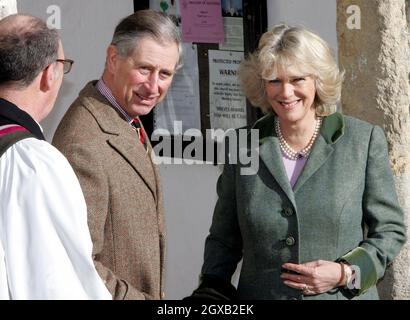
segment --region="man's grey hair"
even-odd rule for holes
[[[11,15],[0,21],[0,86],[7,85],[15,86],[19,88],[24,88],[31,84],[38,74],[58,58],[59,40],[59,36],[56,30],[48,28],[45,22],[36,17],[23,15]]]
[[[181,36],[179,30],[171,18],[162,12],[146,9],[148,10],[139,10],[120,21],[115,30],[111,44],[116,47],[120,56],[125,58],[132,55],[140,40],[144,38],[149,37],[163,44],[173,42],[177,44],[179,53],[179,60],[175,68],[178,69],[182,66],[182,45]]]

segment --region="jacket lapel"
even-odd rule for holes
[[[336,112],[328,116],[324,117],[322,127],[319,135],[313,147],[305,166],[294,187],[295,194],[308,180],[327,160],[334,151],[334,144],[344,135],[345,123],[342,114]]]
[[[266,139],[260,146],[260,157],[263,162],[271,174],[292,203],[295,206],[295,200],[293,191],[286,173],[282,159],[280,157],[281,153],[277,137],[271,137]]]
[[[291,186],[284,167],[283,161],[278,139],[274,130],[274,114],[269,114],[257,121],[252,129],[259,129],[260,141],[259,153],[261,159],[271,174],[277,182],[292,203],[295,205],[295,197],[294,195],[327,160],[334,151],[333,145],[343,136],[345,127],[343,117],[340,113],[335,113],[329,116],[324,117],[323,124],[319,135],[317,139],[307,162],[292,191]]]
[[[322,166],[333,152],[333,146],[329,145],[321,135],[319,135],[312,150],[306,163],[303,169],[294,186],[294,192],[296,193],[311,176]]]
[[[152,163],[148,153],[146,151],[142,144],[138,142],[138,137],[130,137],[127,135],[117,135],[119,136],[114,136],[107,141],[123,158],[127,160],[130,164],[140,176],[147,185],[153,194],[156,200],[156,189],[155,176]]]
[[[154,170],[150,155],[151,149],[149,148],[148,153],[140,142],[137,133],[117,112],[114,108],[110,106],[108,101],[94,88],[95,82],[91,82],[83,90],[85,95],[91,97],[90,103],[85,103],[85,107],[91,112],[99,124],[102,131],[109,135],[108,142],[133,168],[139,175],[149,188],[157,200],[156,189],[156,183]]]
[[[290,201],[295,205],[294,193],[291,186],[285,170],[280,151],[279,141],[274,130],[274,114],[268,114],[255,123],[252,129],[259,129],[260,140],[259,151],[260,157],[263,162],[270,173],[287,196]]]

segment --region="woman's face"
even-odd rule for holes
[[[280,71],[275,79],[265,81],[265,89],[268,101],[279,118],[282,121],[296,124],[305,119],[308,118],[314,119],[315,111],[313,102],[316,94],[315,82],[312,76],[294,73],[290,74]]]

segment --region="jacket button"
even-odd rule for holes
[[[289,217],[293,215],[294,213],[293,209],[288,207],[287,207],[283,209],[283,212],[284,216]]]
[[[292,246],[294,245],[296,241],[295,240],[292,236],[288,236],[285,240],[286,245],[288,246]]]

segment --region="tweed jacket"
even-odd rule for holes
[[[158,170],[151,160],[151,147],[147,152],[139,141],[137,132],[128,124],[95,88],[96,80],[88,83],[70,107],[58,127],[52,143],[67,157],[78,177],[86,200],[88,211],[88,222],[93,242],[93,258],[98,272],[115,299],[163,299],[165,240],[165,231],[162,195]]]
[[[387,143],[381,128],[359,120],[336,113],[324,118],[322,128],[304,168],[292,190],[286,174],[277,137],[274,131],[274,115],[270,114],[259,120],[252,128],[259,130],[259,169],[255,175],[240,175],[241,164],[226,164],[217,184],[218,198],[209,235],[206,240],[202,274],[216,276],[229,282],[238,262],[243,258],[237,294],[242,299],[379,299],[375,285],[383,276],[386,268],[397,254],[405,241],[405,229],[402,210],[399,206],[388,158]],[[320,259],[332,261],[344,260],[359,268],[360,274],[357,279],[361,284],[354,290],[335,289],[323,294],[312,296],[303,296],[301,291],[286,286],[280,278],[282,264],[286,262],[303,263]]]

